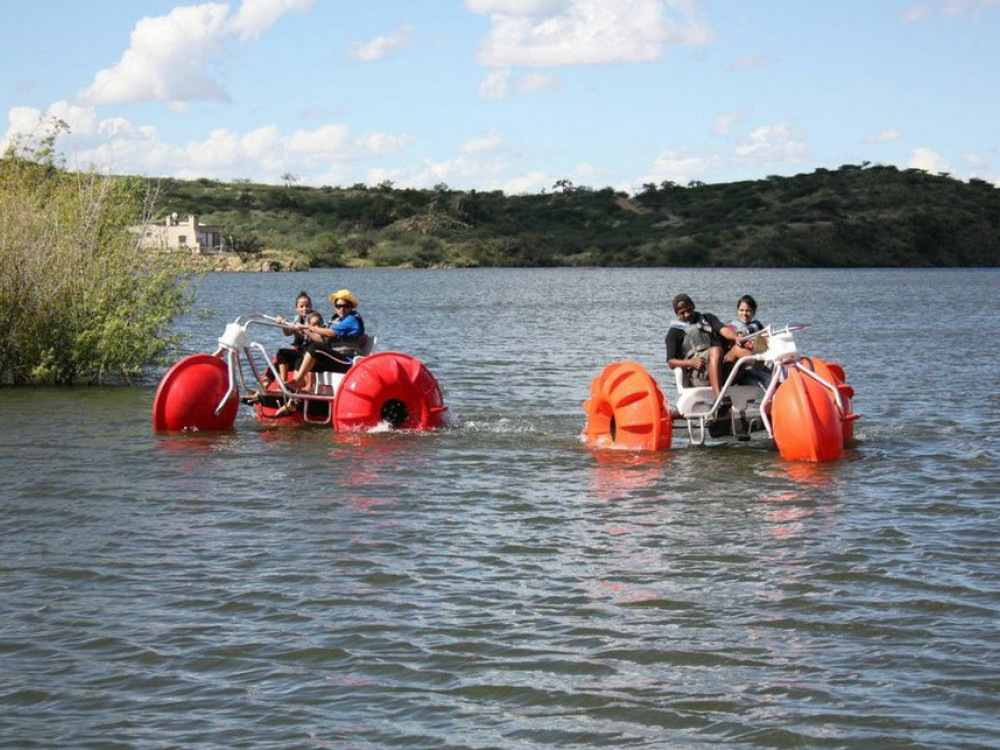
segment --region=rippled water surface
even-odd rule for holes
[[[271,275],[213,275],[198,281],[196,311],[178,323],[190,351],[213,351],[226,323],[243,312],[289,313],[301,287],[323,302],[331,289],[350,286],[381,349],[408,352],[426,362],[444,388],[453,424],[437,434],[338,434],[322,428],[266,429],[245,409],[231,434],[155,435],[150,416],[156,376],[144,387],[0,391],[0,739],[11,747],[481,748],[604,747],[994,747],[1000,745],[1000,598],[998,376],[990,340],[1000,277],[996,271],[563,270],[331,271]],[[590,381],[608,361],[636,358],[669,385],[662,349],[671,296],[689,291],[700,308],[731,318],[738,295],[752,292],[764,321],[812,323],[798,338],[799,349],[842,363],[856,392],[858,446],[838,463],[818,466],[785,462],[766,443],[692,448],[675,435],[675,450],[649,455],[591,453],[578,441]]]

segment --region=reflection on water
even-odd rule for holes
[[[647,489],[657,484],[670,469],[669,465],[674,455],[668,452],[630,452],[611,450],[603,450],[591,452],[591,490],[594,496],[606,500],[611,501],[631,496],[634,491]]]
[[[333,288],[350,286],[383,347],[422,358],[442,383],[453,422],[435,435],[261,426],[242,408],[233,433],[152,435],[152,388],[45,390],[0,389],[0,735],[10,747],[128,747],[716,747],[990,747],[999,745],[995,665],[1000,662],[996,460],[1000,405],[986,347],[972,350],[940,392],[897,374],[926,370],[918,347],[886,347],[886,341],[943,340],[986,318],[999,276],[994,272],[784,271],[690,269],[411,271],[335,269],[301,274],[217,275],[199,281],[202,309],[179,325],[192,351],[212,351],[226,323],[247,310],[285,314],[302,287],[321,299]],[[693,293],[700,308],[725,315],[740,292],[754,291],[764,320],[812,322],[799,346],[843,364],[856,393],[858,447],[836,464],[790,463],[764,443],[694,447],[679,438],[669,453],[590,452],[579,440],[589,382],[609,360],[637,359],[662,383],[670,383],[662,358],[668,299],[679,290]],[[593,295],[616,301],[603,326],[594,326]],[[926,318],[928,287],[954,303]],[[842,289],[856,289],[865,309],[844,308]]]

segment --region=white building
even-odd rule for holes
[[[139,240],[140,247],[167,250],[186,250],[195,254],[218,252],[222,250],[222,236],[223,230],[221,226],[205,225],[199,223],[196,215],[189,215],[185,221],[181,221],[175,212],[165,219],[163,223],[150,224],[137,229],[140,235]]]

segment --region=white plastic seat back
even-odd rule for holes
[[[314,379],[313,388],[315,394],[331,395],[335,393],[341,382],[345,378],[345,373],[335,372],[315,372],[312,374]]]
[[[715,398],[711,387],[697,386],[685,386],[686,371],[679,367],[673,369],[677,392],[676,411],[683,416],[697,414],[703,414],[709,412],[714,404]]]
[[[674,372],[677,391],[676,411],[682,416],[703,415],[711,411],[716,399],[711,387],[705,386],[685,386],[683,368],[676,368]],[[725,393],[734,409],[739,412],[751,411],[758,408],[763,395],[763,388],[757,385],[732,385]]]
[[[367,356],[371,354],[375,349],[377,341],[377,335],[373,334],[366,334],[361,344],[357,357]]]

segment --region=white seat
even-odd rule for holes
[[[685,374],[682,368],[674,368],[677,395],[676,412],[685,417],[693,415],[704,415],[711,411],[716,399],[711,387],[703,386],[687,386],[683,383]],[[735,412],[744,413],[750,410],[759,408],[763,395],[763,388],[757,385],[732,385],[724,394],[729,400]]]
[[[370,355],[375,349],[377,341],[377,335],[373,334],[370,335],[366,334],[363,339],[359,348],[359,352],[355,359]]]
[[[313,372],[313,392],[322,395],[331,395],[335,394],[341,382],[345,376],[345,373],[335,372]]]
[[[715,398],[711,387],[695,386],[685,386],[685,373],[684,368],[679,367],[673,369],[677,392],[676,411],[683,416],[708,413],[714,404]]]

